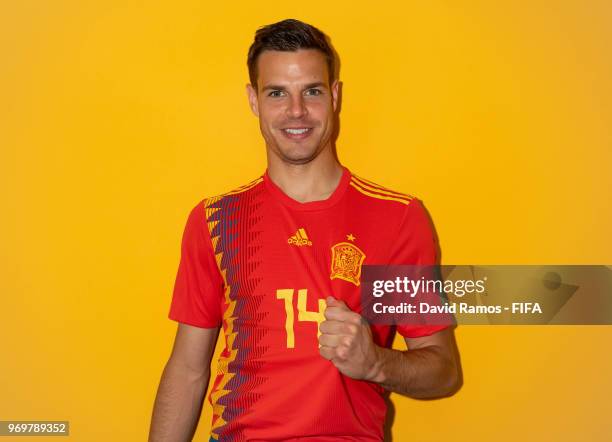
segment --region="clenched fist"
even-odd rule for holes
[[[320,355],[329,360],[345,375],[355,379],[374,381],[379,370],[379,347],[374,343],[370,326],[360,315],[350,310],[345,303],[330,296],[326,299],[327,307],[324,313],[326,320],[321,323],[319,328],[321,333],[319,337]]]

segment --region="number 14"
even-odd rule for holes
[[[325,299],[318,299],[318,311],[307,311],[307,289],[298,289],[297,309],[298,313],[298,321],[308,321],[317,323],[317,339],[320,335],[319,326],[325,319],[324,312],[326,307],[326,303]],[[294,319],[294,314],[293,301],[295,289],[278,289],[276,292],[276,298],[284,301],[286,316],[285,326],[287,339],[287,348],[295,348]]]

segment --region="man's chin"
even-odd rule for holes
[[[281,159],[286,163],[294,165],[302,165],[307,164],[312,161],[314,160],[315,156],[309,156],[311,157],[297,158],[290,158],[286,157]]]
[[[279,155],[280,159],[287,163],[297,165],[306,164],[314,160],[320,152],[318,149],[301,150],[291,149],[289,150],[279,149]]]

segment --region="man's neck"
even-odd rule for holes
[[[341,179],[343,172],[342,167],[333,155],[329,156],[322,153],[309,163],[305,164],[296,165],[284,162],[279,159],[274,159],[268,158],[268,175],[273,182],[288,196],[293,199],[302,203],[323,200],[331,196],[337,187]]]

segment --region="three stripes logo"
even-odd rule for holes
[[[294,235],[293,235],[287,240],[289,245],[304,246],[312,246],[312,241],[308,240],[308,236],[304,228],[299,228]]]

